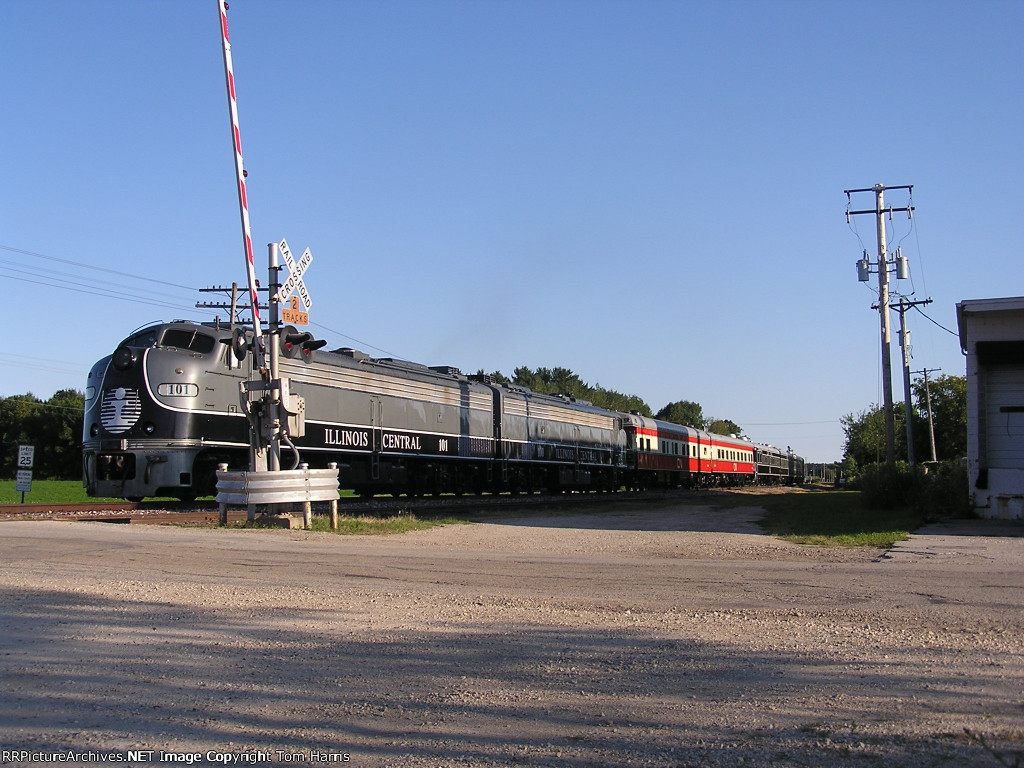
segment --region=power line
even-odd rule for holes
[[[85,269],[131,278],[195,292],[195,287],[182,285],[149,277],[129,274],[124,271],[101,267],[31,251],[0,244],[0,249],[33,257],[74,266]]]
[[[951,330],[942,325],[929,316],[918,307],[915,306],[914,309],[920,314],[939,328],[956,337],[959,337],[959,333]]]
[[[375,350],[393,358],[400,359],[405,359],[404,357],[395,353],[347,335],[341,332],[320,323],[311,322],[310,325],[335,334],[356,344],[363,348],[367,348]]]
[[[14,355],[7,353],[0,353],[0,359],[6,367],[14,367],[23,368],[67,375],[71,374],[85,376],[92,364],[83,364],[77,366],[73,363],[63,366],[52,365],[52,361],[45,358],[41,359],[37,357]]]
[[[761,423],[743,422],[744,426],[789,426],[804,425],[827,424],[841,423],[841,420],[837,419],[830,419],[832,420],[812,421],[784,422]]]
[[[71,272],[40,268],[33,269],[25,264],[2,259],[3,274],[7,279],[79,293],[180,311],[188,311],[194,309],[184,297],[177,299],[171,294],[158,292],[148,288],[138,288],[95,278],[85,277]],[[195,288],[153,278],[48,255],[42,253],[0,244],[2,250],[77,268],[165,286],[194,293]]]
[[[183,305],[164,301],[152,300],[147,300],[98,288],[94,290],[61,285],[12,275],[6,275],[9,279],[66,290],[89,295],[93,295],[125,301],[171,309],[181,310],[187,308]],[[189,310],[195,308],[190,306]]]
[[[45,401],[40,401],[34,402],[21,399],[18,401],[29,407],[34,408],[44,408],[54,410],[59,410],[70,411],[76,413],[82,413],[81,408],[69,406],[56,405]],[[27,393],[17,395],[13,395],[6,397],[0,395],[0,400],[15,398],[24,398]]]
[[[106,289],[113,287],[119,287],[139,293],[139,292],[173,298],[172,294],[157,291],[147,288],[129,287],[123,284],[113,283],[106,278],[102,279],[85,277],[66,272],[42,268],[32,268],[23,264],[0,258],[0,264],[15,273],[54,280],[60,283],[73,283],[77,285],[87,285],[91,287],[100,287]]]

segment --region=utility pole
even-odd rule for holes
[[[229,325],[240,324],[239,314],[252,309],[249,304],[239,304],[237,300],[238,288],[237,283],[233,283],[231,287],[215,286],[197,289],[202,293],[222,293],[231,298],[229,302],[225,301],[217,302],[196,302],[195,307],[199,309],[219,309],[228,311]],[[259,309],[267,309],[269,305],[261,302]],[[257,292],[266,293],[267,289],[259,287]]]
[[[884,411],[886,430],[886,464],[889,469],[895,469],[895,426],[892,396],[891,367],[891,333],[889,313],[889,260],[886,249],[886,228],[884,215],[888,211],[890,219],[894,211],[904,211],[911,215],[913,210],[913,206],[885,209],[884,193],[886,189],[906,189],[912,193],[912,185],[888,187],[877,183],[873,188],[843,190],[848,198],[847,221],[854,215],[871,214],[876,215],[878,250],[877,264],[879,301],[877,307],[880,314]],[[871,210],[850,211],[852,193],[875,192],[875,208]],[[870,265],[865,251],[865,258],[858,262],[858,277],[862,282],[869,280]],[[906,262],[898,263],[900,270],[897,277],[905,277]]]
[[[905,415],[907,439],[907,446],[908,464],[912,470],[916,465],[915,450],[913,436],[913,430],[910,369],[910,346],[909,339],[910,333],[906,326],[905,316],[907,311],[914,306],[931,304],[932,299],[917,301],[908,301],[901,296],[899,303],[898,310],[900,317],[900,340],[903,362],[903,374],[905,401]]]
[[[928,408],[929,432],[930,436],[931,458],[931,462],[937,462],[937,458],[932,408],[931,404],[928,374],[942,369],[928,369],[926,368],[921,371],[915,372],[923,375],[925,383],[927,410]]]

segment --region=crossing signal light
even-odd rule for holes
[[[327,341],[322,339],[316,340],[310,332],[300,332],[293,326],[288,325],[283,328],[280,335],[280,346],[281,354],[290,359],[303,359],[307,361],[312,360],[314,351],[326,345]]]

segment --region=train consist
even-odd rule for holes
[[[313,352],[298,346],[283,349],[279,373],[304,403],[302,436],[292,437],[290,452],[312,467],[339,464],[341,485],[363,494],[406,494],[609,490],[763,483],[802,483],[805,461],[791,452],[628,413],[612,412],[568,396],[549,396],[445,367],[430,367],[389,359],[376,359],[352,349]],[[151,325],[132,334],[91,368],[87,384],[83,439],[83,481],[90,496],[138,499],[163,495],[188,499],[214,493],[216,467],[224,462],[234,469],[248,468],[251,412],[241,385],[251,378],[251,355],[236,354],[238,334],[218,325],[178,321]]]

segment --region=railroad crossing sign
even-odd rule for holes
[[[290,306],[281,310],[281,318],[283,322],[295,325],[304,326],[309,324],[308,313],[299,309],[299,297],[295,296],[289,297]]]
[[[281,255],[288,267],[288,277],[278,294],[278,300],[283,304],[288,301],[291,294],[297,292],[303,308],[299,311],[298,302],[292,300],[290,308],[282,311],[282,318],[285,322],[304,326],[309,324],[309,317],[306,313],[313,304],[313,300],[309,297],[309,293],[306,289],[306,284],[302,282],[302,276],[313,260],[313,256],[307,248],[297,262],[292,256],[292,252],[288,246],[288,241],[282,240],[280,245]],[[297,315],[305,315],[303,318]]]

